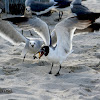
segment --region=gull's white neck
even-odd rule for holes
[[[32,13],[28,13],[28,15],[25,11],[24,13],[24,17],[31,18],[32,18]]]

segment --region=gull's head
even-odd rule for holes
[[[30,49],[31,48],[35,48],[36,46],[36,45],[35,41],[30,41],[29,44]]]
[[[32,12],[30,7],[28,6],[26,6],[25,9],[24,16],[27,17],[32,17]]]
[[[43,55],[47,56],[49,52],[49,46],[44,46],[36,53],[40,53],[39,60]]]

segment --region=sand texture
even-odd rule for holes
[[[27,54],[25,61],[26,62],[23,62],[23,58],[21,55],[22,50],[24,46],[22,42],[19,46],[13,46],[12,44],[0,37],[0,100],[100,100],[100,31],[98,32],[82,34],[75,36],[73,40],[73,49],[74,51],[62,65],[61,75],[57,77],[53,75],[55,75],[59,68],[59,64],[55,64],[53,70],[53,74],[51,75],[47,73],[50,71],[51,64],[50,61],[48,61],[46,57],[42,57],[40,60],[36,59],[34,60],[32,54]],[[92,11],[99,12],[100,12],[100,1],[98,0],[88,0],[86,3],[85,1],[82,3],[89,7]],[[52,30],[55,24],[58,23],[53,20],[59,16],[56,14],[51,15],[53,16],[47,17],[40,17],[45,21],[46,21],[50,28]],[[29,32],[25,30],[24,35],[26,36],[30,36]],[[63,18],[67,17],[67,13],[64,13],[64,14]],[[35,33],[34,37],[37,36]],[[12,15],[8,15],[6,16],[10,16]],[[100,22],[100,18],[98,21]],[[17,30],[21,31],[20,29]]]

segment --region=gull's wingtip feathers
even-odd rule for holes
[[[12,17],[10,18],[5,18],[1,20],[3,20],[13,22],[11,23],[15,24],[23,22],[28,21],[28,18],[26,17]]]
[[[10,42],[15,45],[16,44],[18,44],[22,42],[26,42],[28,40],[20,33],[8,22],[1,20],[0,23],[0,34],[2,37]]]
[[[86,32],[90,32],[99,31],[100,29],[100,23],[93,23],[93,24],[86,28],[81,30],[77,29],[75,32],[75,34]]]

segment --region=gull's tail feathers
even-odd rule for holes
[[[99,31],[100,29],[100,23],[93,23],[93,24],[86,28],[81,30],[82,29],[77,29],[75,32],[75,34],[86,32],[90,32]]]
[[[87,14],[82,14],[77,16],[78,19],[81,20],[89,20],[93,22],[100,17],[100,13],[89,13]]]
[[[22,42],[26,42],[27,40],[24,36],[17,31],[10,23],[2,20],[0,20],[0,36],[12,43],[13,45],[17,45]]]
[[[6,18],[1,20],[3,20],[13,22],[11,23],[15,24],[23,22],[28,21],[28,18],[26,17],[13,17],[11,18]]]

